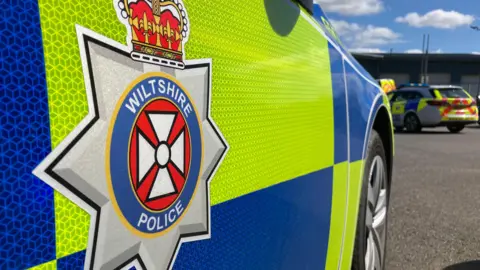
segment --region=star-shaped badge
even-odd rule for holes
[[[88,116],[34,169],[34,174],[91,214],[91,221],[85,268],[90,269],[121,269],[134,265],[138,268],[153,269],[167,269],[172,267],[181,242],[210,238],[210,218],[209,182],[228,150],[227,143],[210,117],[211,63],[210,59],[186,60],[184,68],[178,69],[133,60],[129,48],[78,25],[77,30],[89,108]]]

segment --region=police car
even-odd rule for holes
[[[416,83],[400,85],[395,91],[389,93],[390,100],[392,111],[393,124],[398,131],[405,129],[409,132],[417,132],[421,131],[422,127],[431,127],[446,126],[449,131],[455,133],[460,132],[466,125],[478,122],[478,110],[476,100],[469,95],[465,90],[458,86],[450,85],[439,85],[417,84]]]
[[[385,93],[388,93],[396,89],[395,81],[393,79],[385,78],[381,78],[383,79],[378,79],[376,80]]]
[[[478,121],[477,122],[479,125],[480,123],[480,95],[477,95],[476,99],[475,100],[477,105],[477,109],[479,117]]]
[[[0,135],[1,196],[0,269],[378,269],[385,265],[385,244],[394,149],[392,120],[388,98],[377,83],[347,51],[319,5],[309,1],[136,0],[56,1],[51,3],[23,0],[4,4],[1,46]]]

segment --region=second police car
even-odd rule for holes
[[[417,84],[413,83],[401,85],[395,90],[387,94],[391,102],[393,123],[396,130],[400,131],[404,129],[409,132],[419,132],[424,127],[432,127],[445,126],[450,132],[457,133],[464,129],[465,125],[478,122],[478,110],[476,100],[467,92],[462,87],[451,85],[439,85]]]
[[[378,79],[375,81],[377,81],[379,85],[385,93],[388,93],[396,89],[395,81],[393,79],[383,78],[382,79]]]
[[[349,53],[340,41],[321,8],[311,0],[249,1],[199,0],[143,0],[49,1],[23,0],[5,4],[4,21],[9,27],[2,28],[0,78],[6,91],[0,91],[1,159],[0,269],[154,269],[368,269],[383,269],[385,261],[386,229],[394,149],[393,127],[388,99],[378,84]]]

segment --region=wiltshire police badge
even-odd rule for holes
[[[182,242],[210,238],[210,220],[209,182],[225,155],[229,146],[210,117],[211,79],[211,59],[186,60],[184,48],[188,38],[189,28],[186,8],[181,0],[168,1],[154,0],[113,0],[117,15],[127,28],[127,47],[77,24],[77,32],[89,107],[89,114],[52,152],[35,170],[34,174],[83,208],[91,214],[89,240],[85,265],[85,269],[162,269],[171,268]]]
[[[201,122],[185,89],[170,75],[159,73],[147,73],[138,78],[127,88],[126,95],[121,98],[114,113],[109,132],[110,136],[106,146],[107,168],[107,178],[112,197],[120,214],[124,216],[128,225],[134,232],[146,234],[159,234],[167,230],[179,221],[194,195],[200,174],[203,153],[202,142]],[[128,170],[118,170],[128,164]]]

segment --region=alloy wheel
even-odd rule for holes
[[[380,156],[376,156],[373,160],[370,168],[368,188],[366,216],[366,235],[365,270],[383,270],[382,266],[384,263],[386,236],[386,226],[388,198],[387,193],[387,180],[384,163]]]
[[[416,130],[416,129],[418,125],[416,117],[410,115],[406,118],[405,123],[406,121],[405,125],[408,131],[412,131]]]

